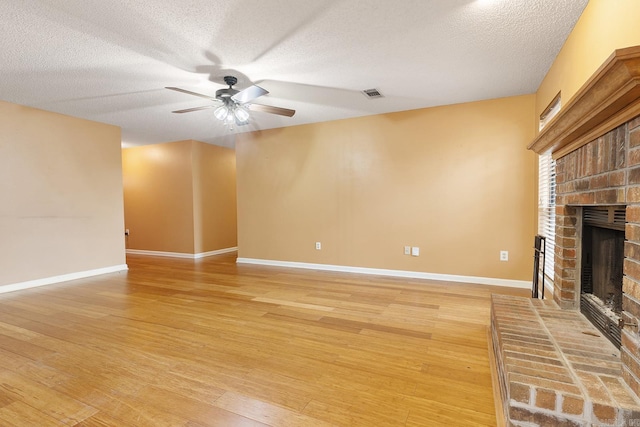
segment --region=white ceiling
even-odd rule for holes
[[[235,132],[272,128],[535,92],[588,0],[119,0],[5,0],[0,3],[0,99],[15,103],[121,126],[124,146],[190,139],[231,146]],[[170,111],[209,104],[207,100],[164,89],[168,85],[211,95],[225,86],[222,79],[227,73],[237,77],[239,90],[255,83],[271,92],[259,102],[297,110],[293,119],[253,111],[250,125],[231,131],[213,117],[213,109],[174,115]],[[378,88],[386,98],[368,100],[360,90]]]

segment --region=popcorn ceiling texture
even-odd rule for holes
[[[408,0],[400,3],[383,0],[295,0],[261,1],[252,0],[184,1],[155,0],[118,2],[93,0],[28,1],[0,3],[1,50],[0,97],[6,101],[121,126],[125,143],[140,144],[189,139],[226,144],[229,130],[213,119],[211,109],[177,116],[169,111],[205,105],[202,99],[164,90],[169,85],[209,94],[222,87],[222,77],[229,73],[238,76],[240,89],[256,82],[272,93],[260,102],[298,110],[292,119],[255,112],[251,124],[237,131],[249,131],[530,93],[534,93],[585,6],[588,0]],[[361,89],[378,88],[386,97],[370,101],[360,93]]]

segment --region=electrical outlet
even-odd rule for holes
[[[411,247],[411,255],[415,257],[418,257],[420,253],[420,248],[418,247]]]
[[[502,250],[504,251],[500,251],[500,261],[508,261],[509,257],[509,255],[508,251],[506,251]]]
[[[129,236],[130,234],[130,232],[128,228],[126,229],[125,230],[125,236]]]
[[[404,246],[404,255],[410,255],[411,253],[411,247],[409,246]]]
[[[315,249],[317,250],[321,250],[321,242],[316,242],[315,245]]]

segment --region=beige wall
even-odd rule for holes
[[[237,150],[239,257],[315,263],[521,280],[530,280],[533,237],[535,233],[535,155],[525,149],[534,135],[534,95],[525,96],[313,124],[238,135]],[[420,257],[403,256],[404,245],[421,247]],[[510,262],[499,262],[499,250],[510,250]],[[322,242],[322,251],[315,251],[315,241]]]
[[[233,150],[221,147],[215,147],[198,141],[187,140],[175,142],[122,149],[126,227],[131,231],[127,241],[127,249],[193,254],[228,248],[236,246],[235,158]]]
[[[194,195],[194,236],[195,253],[200,253],[233,247],[237,247],[236,182],[236,166],[235,151],[228,148],[198,142],[194,140],[192,155]]]
[[[640,0],[590,0],[582,15],[553,64],[550,70],[537,91],[536,110],[537,118],[560,90],[564,106],[571,98],[616,49],[640,45],[640,26],[638,22],[640,15]]]
[[[124,188],[124,204],[125,226],[131,231],[127,241],[127,248],[170,252],[193,253],[194,248],[193,219],[193,186],[191,172],[191,154],[192,140],[130,148],[122,150],[122,156]]]
[[[123,224],[122,180],[120,153],[120,129],[116,127],[8,103],[0,101],[0,285],[5,285],[104,268],[122,266],[125,262]]]

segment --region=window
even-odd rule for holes
[[[539,156],[539,164],[538,217],[538,233],[546,238],[545,253],[546,257],[545,262],[545,269],[544,273],[549,278],[544,281],[553,283],[554,275],[554,259],[555,237],[555,216],[556,180],[555,161],[552,157],[550,150]]]
[[[553,159],[551,149],[539,156],[538,223],[538,234],[545,237],[545,266],[544,273],[547,278],[544,282],[549,282],[553,287],[554,273],[555,226],[556,188],[556,165]],[[559,92],[539,117],[539,130],[541,130],[558,114],[561,108],[561,95]]]

